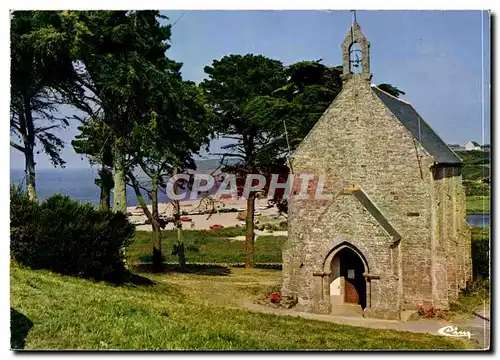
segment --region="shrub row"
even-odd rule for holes
[[[99,211],[89,204],[82,204],[62,195],[54,195],[40,204],[29,200],[26,193],[12,187],[11,192],[10,223],[11,243],[11,258],[16,262],[35,269],[46,269],[63,274],[98,279],[120,279],[125,273],[123,246],[129,244],[136,228],[128,222],[124,214],[107,211]]]
[[[464,180],[463,183],[462,183],[465,189],[466,196],[488,196],[490,193],[490,187],[489,185],[485,183],[481,183],[476,181],[472,181]]]
[[[490,252],[489,241],[485,239],[477,239],[471,241],[471,251],[473,274],[473,279],[478,279],[480,278],[485,279],[489,279],[490,267]]]

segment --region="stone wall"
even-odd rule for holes
[[[433,166],[432,174],[436,211],[435,231],[437,248],[436,264],[437,270],[436,276],[435,305],[445,308],[458,297],[460,289],[465,287],[467,282],[471,279],[470,246],[471,248],[470,228],[465,220],[466,212],[465,193],[462,186],[461,167]]]
[[[397,270],[402,264],[394,264],[391,260],[391,246],[394,240],[358,201],[353,195],[338,195],[336,201],[330,203],[315,221],[311,223],[307,232],[303,232],[299,235],[302,246],[300,252],[293,251],[288,253],[285,263],[288,267],[284,271],[285,286],[283,290],[285,294],[292,293],[297,294],[299,306],[304,311],[323,313],[329,313],[330,299],[329,294],[331,264],[334,251],[347,242],[350,248],[355,249],[361,254],[366,266],[365,272],[381,278],[372,280],[368,290],[371,294],[369,305],[375,309],[397,308],[399,299]],[[293,235],[289,234],[290,239],[294,239]]]

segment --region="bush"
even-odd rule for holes
[[[472,240],[471,245],[471,251],[473,274],[473,278],[476,279],[480,278],[485,279],[489,279],[490,267],[490,257],[489,240]]]
[[[135,227],[128,222],[124,214],[95,210],[92,205],[79,203],[64,195],[55,195],[40,204],[30,201],[26,194],[16,189],[11,189],[11,256],[13,260],[23,265],[36,269],[42,268],[63,274],[98,279],[120,279],[125,273],[123,246],[127,245],[134,234]]]
[[[464,180],[462,183],[464,187],[466,196],[488,196],[490,193],[490,188],[488,184],[482,183],[475,181],[470,181]]]
[[[457,313],[465,313],[470,314],[478,310],[478,309],[482,309],[485,303],[489,303],[490,297],[490,283],[488,279],[477,278],[473,282],[468,284],[466,288],[461,291],[457,300],[450,304],[450,310]]]
[[[479,181],[483,179],[488,178],[490,175],[490,168],[486,165],[475,165],[465,164],[462,169],[462,173],[464,181]]]
[[[471,165],[490,164],[490,155],[492,155],[488,152],[481,151],[475,150],[471,150],[473,151],[458,151],[456,152],[458,156],[462,159],[464,164]]]
[[[490,235],[490,228],[488,227],[473,227],[471,230],[471,235],[472,241],[479,240],[483,240],[487,242],[489,241]]]

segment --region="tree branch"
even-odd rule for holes
[[[19,151],[25,153],[26,151],[26,149],[15,143],[11,141],[10,144],[13,147]]]
[[[52,129],[61,127],[60,126],[59,124],[57,125],[53,125],[39,128],[35,128],[35,134],[42,133],[40,132],[45,132]]]
[[[156,222],[148,208],[141,193],[140,192],[140,186],[137,180],[133,174],[130,170],[127,175],[129,175],[128,176],[132,182],[132,186],[141,207],[148,220],[152,222]]]
[[[154,175],[153,171],[148,167],[145,165],[143,161],[139,161],[139,165],[142,170],[143,170],[146,175],[152,179]]]
[[[226,157],[237,157],[243,159],[245,159],[245,156],[240,154],[228,153],[213,153],[210,155],[214,155]]]

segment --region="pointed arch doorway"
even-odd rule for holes
[[[367,306],[367,286],[364,274],[369,273],[366,262],[360,253],[354,248],[348,245],[343,245],[330,255],[331,260],[330,265],[330,296],[332,306],[339,305],[359,305],[364,310]]]

